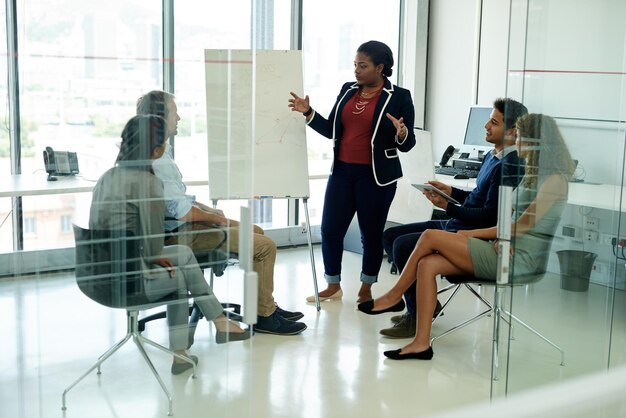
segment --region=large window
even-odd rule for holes
[[[208,174],[207,160],[206,99],[204,55],[204,49],[250,49],[251,29],[251,17],[250,0],[238,0],[227,2],[199,2],[192,0],[184,0],[175,2],[175,37],[175,84],[176,100],[180,117],[178,133],[175,139],[175,148],[176,158],[185,178],[206,179]]]
[[[179,114],[181,118],[175,144],[176,160],[185,178],[206,179],[208,175],[208,165],[206,120],[206,100],[204,54],[204,49],[248,49],[252,47],[253,36],[259,49],[290,49],[290,24],[291,0],[282,0],[259,2],[256,11],[257,19],[252,21],[251,0],[240,0],[218,3],[210,2],[204,3],[191,0],[183,0],[175,2],[175,90]],[[267,221],[266,226],[279,226],[287,224],[287,201],[276,200],[266,202],[258,207],[254,219]],[[217,204],[229,217],[237,219],[242,201],[222,201]],[[199,201],[209,205],[210,201],[206,187],[198,187],[193,190]],[[284,92],[286,105],[288,92]],[[253,25],[257,34],[253,35]]]
[[[94,180],[113,164],[122,127],[135,112],[135,102],[141,93],[162,85],[161,37],[161,2],[157,0],[112,0],[107,2],[62,0],[51,2],[34,0],[18,3],[19,49],[22,172],[44,174],[42,151],[47,145],[56,150],[77,151],[81,175]],[[40,231],[59,231],[59,218],[72,213],[76,207],[83,207],[79,200],[90,199],[88,194],[24,199],[24,213],[37,219]],[[41,239],[25,239],[24,249],[50,248],[71,245],[74,240],[59,238],[58,233]],[[8,164],[8,155],[1,154],[3,164]]]
[[[312,106],[324,116],[328,116],[343,83],[354,80],[353,63],[359,45],[370,40],[378,40],[387,44],[392,50],[397,63],[399,39],[400,0],[392,0],[383,4],[376,0],[362,0],[356,8],[352,2],[340,2],[332,0],[306,0],[303,6],[304,93],[309,95]],[[309,129],[307,135],[310,175],[329,175],[333,154],[333,142]],[[323,200],[320,196],[325,188],[325,182],[311,181],[311,191],[312,199],[309,205],[312,223],[320,223]],[[394,67],[394,73],[391,79],[392,83],[396,82],[397,67]]]
[[[62,0],[52,3],[40,0],[19,3],[17,7],[19,62],[19,85],[21,166],[22,173],[45,176],[42,153],[47,145],[58,151],[77,151],[81,175],[94,181],[113,164],[122,127],[135,112],[136,99],[149,90],[163,88],[163,9],[161,0],[113,0],[109,2]],[[260,49],[289,49],[292,44],[292,0],[259,1],[239,0],[219,3],[182,0],[174,2],[174,87],[181,119],[175,145],[176,159],[186,179],[207,179],[206,99],[203,51],[207,49],[250,49],[253,44]],[[354,79],[352,68],[356,49],[364,40],[377,39],[386,42],[397,57],[401,1],[394,0],[383,7],[373,0],[362,1],[358,7],[330,0],[304,0],[302,7],[303,20],[304,94],[309,94],[316,110],[327,115],[343,82]],[[68,228],[68,217],[86,219],[91,195],[84,193],[23,198],[22,215],[37,219],[38,234],[24,237],[24,250],[72,246],[72,238],[58,232]],[[319,178],[311,181],[310,215],[312,223],[319,223],[322,211],[323,193],[332,158],[332,142],[307,129],[310,174]],[[280,227],[288,224],[288,200],[266,200],[256,210],[256,220],[266,221],[264,227]],[[0,202],[0,223],[1,253],[13,250],[12,200],[4,197]],[[10,172],[10,128],[6,105],[0,108],[3,124],[0,134],[0,168],[6,173]],[[238,218],[239,201],[218,202],[229,217]],[[0,67],[0,90],[7,97],[7,67],[4,61]],[[0,51],[6,52],[4,4],[1,9]],[[210,204],[206,186],[193,190],[200,201]],[[376,10],[376,20],[384,25],[371,23],[371,10]],[[42,231],[56,232],[41,239]]]
[[[0,174],[7,175],[11,173],[10,160],[10,129],[8,117],[8,94],[7,85],[8,81],[7,59],[0,60],[0,96],[5,98],[0,106]],[[0,252],[11,251],[13,248],[13,228],[11,214],[12,216],[12,202],[10,198],[4,198],[0,200]],[[0,4],[0,56],[7,57],[6,14],[5,3]]]

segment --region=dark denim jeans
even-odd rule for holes
[[[363,248],[361,281],[365,283],[375,283],[383,260],[383,254],[382,235],[388,213],[396,191],[396,183],[381,187],[376,184],[371,166],[363,164],[350,164],[335,160],[333,171],[327,183],[321,227],[323,261],[327,283],[339,283],[341,279],[341,267],[344,238],[355,213],[357,214]]]
[[[389,228],[383,232],[383,242],[385,250],[397,267],[399,272],[404,268],[421,235],[425,230],[429,229],[448,230],[447,227],[449,220],[433,220],[423,222],[408,224]],[[408,312],[415,316],[416,314],[416,283],[414,283],[408,288],[404,294]]]

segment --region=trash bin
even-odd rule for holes
[[[597,254],[589,252],[577,250],[562,250],[557,252],[560,267],[561,277],[561,283],[560,287],[565,290],[583,292],[588,290],[591,271],[596,258]]]

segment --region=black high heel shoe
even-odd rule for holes
[[[360,311],[369,315],[376,315],[388,312],[398,312],[404,310],[405,306],[405,302],[401,299],[399,302],[392,306],[382,310],[373,311],[374,305],[374,300],[371,300],[358,304],[357,309]]]

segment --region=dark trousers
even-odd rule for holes
[[[397,267],[399,272],[403,270],[422,233],[428,229],[447,230],[448,220],[433,220],[423,222],[408,224],[389,228],[383,232],[383,242],[385,250]],[[416,315],[416,283],[414,283],[408,288],[404,294],[408,312],[414,316]]]
[[[340,283],[341,267],[344,238],[355,213],[357,214],[363,248],[361,280],[366,283],[375,283],[383,260],[382,235],[388,212],[396,191],[396,183],[381,187],[376,184],[371,165],[345,163],[340,161],[335,161],[333,172],[328,181],[325,196],[321,227],[322,249],[325,273],[325,277],[328,283]]]

